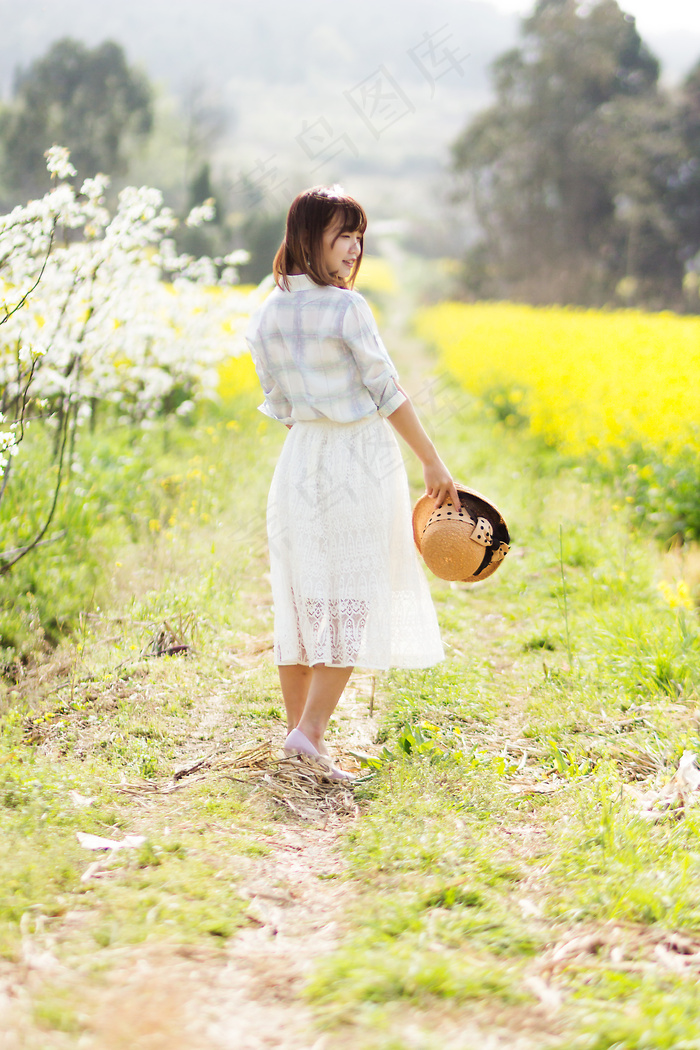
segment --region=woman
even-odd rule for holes
[[[413,544],[407,476],[392,426],[422,462],[426,489],[438,507],[448,496],[459,506],[453,479],[422,427],[380,337],[372,313],[363,297],[352,290],[362,259],[367,218],[360,204],[337,188],[316,187],[299,194],[290,207],[284,239],[273,263],[277,287],[252,317],[247,338],[265,396],[261,411],[291,428],[272,479],[268,505],[268,533],[275,618],[275,653],[287,715],[288,733],[284,749],[313,756],[328,755],[324,740],[326,728],[354,666],[374,668],[431,666],[444,656],[429,590]],[[343,780],[351,775],[332,766],[332,776]]]

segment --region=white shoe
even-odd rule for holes
[[[314,757],[321,757],[320,753],[315,747],[301,731],[297,729],[293,729],[288,735],[283,746],[285,751],[294,754],[305,754]]]
[[[330,766],[329,777],[334,780],[351,781],[355,779],[353,775],[331,764],[329,759],[321,754],[300,730],[294,729],[288,735],[283,746],[286,753],[293,754],[303,754],[319,760],[325,768],[327,762]]]

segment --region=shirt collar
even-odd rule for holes
[[[307,274],[299,274],[297,275],[287,275],[287,280],[289,284],[289,290],[293,292],[297,291],[313,289],[318,290],[320,286],[315,283]],[[284,285],[282,282],[282,290],[285,290]]]

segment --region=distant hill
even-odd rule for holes
[[[222,83],[231,78],[251,77],[279,87],[307,82],[311,77],[323,76],[351,83],[376,65],[389,64],[420,43],[424,35],[447,25],[454,41],[472,56],[464,72],[470,88],[485,85],[485,64],[515,37],[516,20],[477,0],[437,0],[429,5],[420,0],[355,0],[350,4],[333,3],[328,0],[266,0],[260,3],[237,0],[66,0],[51,4],[37,0],[0,0],[3,31],[0,35],[0,89],[7,92],[13,69],[42,53],[55,38],[69,34],[92,44],[108,38],[123,43],[132,57],[143,64],[154,77],[166,80],[174,91],[194,77],[210,77]],[[409,62],[405,71],[415,79],[421,75]]]
[[[464,65],[464,85],[470,90],[486,90],[488,62],[516,39],[518,18],[501,13],[484,0],[363,0],[345,4],[316,0],[153,0],[0,0],[0,93],[7,95],[15,68],[27,64],[60,36],[69,35],[93,44],[109,38],[121,42],[133,58],[144,65],[152,77],[162,79],[176,92],[197,77],[224,83],[248,77],[281,87],[326,77],[347,86],[377,65],[403,64],[405,76],[417,80],[421,75],[406,54],[426,36],[446,25],[453,43],[469,53],[470,61]],[[675,80],[700,56],[700,37],[668,31],[646,41],[663,60],[668,78]]]
[[[208,101],[229,117],[215,159],[233,182],[265,168],[280,168],[278,198],[282,205],[300,187],[313,182],[343,180],[387,216],[432,209],[449,143],[470,116],[489,99],[488,67],[492,59],[515,41],[518,21],[477,0],[356,0],[348,5],[321,0],[268,0],[262,3],[221,0],[64,0],[56,2],[0,0],[0,88],[7,98],[15,68],[25,66],[62,36],[71,36],[93,45],[108,38],[123,44],[129,58],[183,99],[197,84]]]

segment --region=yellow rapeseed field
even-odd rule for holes
[[[508,303],[444,303],[422,310],[415,319],[418,334],[438,349],[441,366],[454,376],[466,390],[526,415],[534,432],[567,451],[577,454],[640,442],[672,453],[690,445],[700,449],[700,318],[627,310],[609,312],[557,307],[544,308]]]
[[[246,391],[259,389],[259,383],[250,353],[246,351],[228,359],[219,366],[219,381],[218,392],[223,400],[228,400]]]

